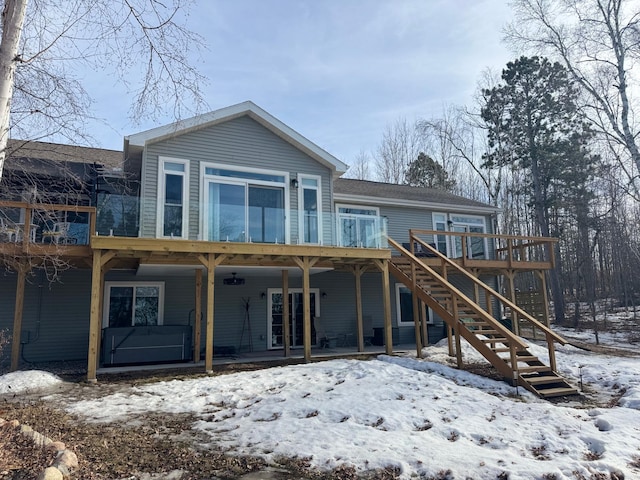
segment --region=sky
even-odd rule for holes
[[[502,28],[511,18],[511,12],[505,0],[271,0],[195,0],[188,18],[188,27],[203,37],[208,48],[195,63],[208,81],[204,89],[207,111],[250,100],[346,163],[352,162],[360,151],[373,152],[381,139],[385,127],[402,118],[409,120],[439,116],[447,105],[470,105],[480,75],[487,67],[499,72],[513,56],[501,42]],[[121,149],[124,136],[174,121],[169,116],[154,123],[143,119],[137,124],[126,118],[131,100],[119,85],[98,74],[86,74],[87,88],[94,99],[93,113],[103,121],[88,124],[89,131],[103,148]]]
[[[134,428],[144,421],[143,413],[190,414],[195,418],[191,428],[205,435],[197,437],[202,447],[264,457],[267,462],[276,461],[279,455],[308,457],[312,466],[326,470],[342,465],[353,466],[358,471],[389,467],[397,468],[401,478],[508,478],[512,480],[598,478],[640,478],[640,357],[619,357],[596,354],[568,346],[556,349],[559,372],[577,386],[580,378],[590,401],[547,402],[509,384],[452,368],[445,341],[423,349],[424,360],[415,359],[415,354],[394,357],[383,355],[372,361],[334,360],[208,377],[174,380],[137,385],[113,384],[109,394],[96,398],[95,387],[84,386],[91,393],[85,398],[75,390],[73,395],[66,394],[63,382],[54,375],[39,371],[15,372],[0,376],[0,395],[40,391],[41,399],[86,421],[117,424]],[[462,353],[466,361],[484,361],[464,340]],[[531,353],[547,361],[547,350],[531,344]],[[619,346],[615,338],[603,333],[600,341]],[[451,469],[449,477],[441,474]]]

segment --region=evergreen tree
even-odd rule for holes
[[[508,63],[502,74],[502,82],[491,89],[482,92],[486,102],[480,113],[488,128],[489,149],[484,158],[484,166],[488,168],[507,166],[527,172],[528,180],[523,193],[533,207],[535,225],[542,236],[551,236],[550,211],[579,191],[578,184],[584,185],[590,176],[594,160],[585,147],[593,135],[578,107],[578,91],[572,86],[566,69],[559,63],[551,63],[547,58],[533,57],[523,57]],[[556,320],[560,322],[564,321],[564,301],[558,267],[550,273]]]
[[[420,151],[418,158],[409,163],[405,176],[405,183],[412,186],[435,188],[448,191],[452,191],[456,184],[455,180],[449,177],[448,172],[438,163],[429,156]]]

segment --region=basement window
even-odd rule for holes
[[[105,282],[105,305],[103,315],[103,327],[121,327],[162,325],[163,321],[164,282],[139,283],[133,282]]]

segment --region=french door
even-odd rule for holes
[[[269,289],[269,302],[268,349],[284,348],[283,299],[282,289]],[[304,316],[304,306],[302,289],[289,289],[288,299],[289,305],[289,317],[290,347],[297,347],[303,346],[304,340],[304,330],[303,326]],[[310,304],[312,320],[312,336],[311,343],[316,344],[315,329],[313,325],[313,318],[319,315],[319,293],[318,289],[311,289],[310,294]]]

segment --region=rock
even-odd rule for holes
[[[15,420],[13,420],[8,423],[13,427],[18,427],[20,425],[19,421]]]
[[[38,476],[38,480],[63,480],[64,478],[62,473],[57,468],[53,467],[48,467]]]
[[[29,434],[27,433],[33,432],[33,430],[30,426],[26,425],[21,425],[20,428],[20,432],[24,434]]]
[[[69,450],[65,450],[58,454],[56,461],[58,463],[66,466],[69,468],[74,468],[78,467],[78,461],[77,457],[75,453]]]
[[[0,417],[0,426],[3,426],[7,421],[3,418]]]
[[[69,468],[63,464],[57,464],[57,463],[53,466],[55,467],[61,472],[64,478],[68,478],[71,476],[71,472]]]
[[[55,441],[51,443],[47,446],[47,450],[60,451],[66,450],[66,446],[63,442],[59,441]]]

